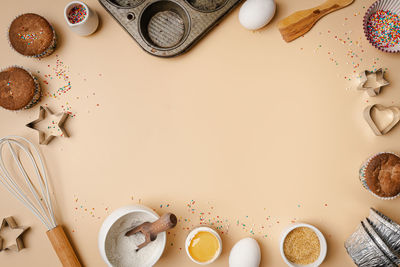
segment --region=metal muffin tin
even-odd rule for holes
[[[98,0],[103,6],[133,38],[144,50],[153,55],[163,57],[172,57],[183,53],[187,51],[220,21],[225,16],[236,6],[240,3],[241,0]]]

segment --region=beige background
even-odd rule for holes
[[[297,10],[318,5],[318,0],[297,1],[277,0],[278,9],[274,20],[260,32],[247,31],[238,23],[238,8],[185,55],[170,59],[157,58],[145,53],[95,0],[85,1],[100,14],[101,26],[97,33],[89,37],[79,37],[68,29],[63,17],[63,10],[68,1],[52,1],[8,0],[1,3],[0,19],[3,36],[0,41],[1,67],[15,64],[24,66],[36,74],[46,92],[54,92],[66,82],[56,77],[52,69],[59,58],[67,70],[73,89],[55,98],[44,96],[42,102],[58,112],[66,107],[76,115],[65,123],[71,138],[58,138],[47,146],[40,146],[46,160],[58,208],[58,219],[66,228],[85,266],[105,266],[97,250],[97,235],[102,222],[110,211],[125,205],[141,202],[155,209],[161,214],[167,211],[175,212],[180,218],[179,226],[168,235],[167,250],[157,266],[193,266],[182,248],[188,230],[200,223],[201,211],[216,226],[221,226],[224,249],[221,257],[212,266],[227,266],[230,248],[241,238],[251,236],[258,240],[262,249],[262,266],[285,266],[279,252],[279,237],[282,230],[294,221],[308,222],[320,228],[327,238],[329,249],[324,266],[353,266],[343,247],[343,243],[372,205],[400,222],[399,201],[380,201],[364,190],[358,180],[358,168],[370,154],[387,150],[400,152],[400,126],[384,137],[375,137],[363,119],[362,111],[368,102],[400,105],[399,55],[383,54],[367,43],[362,33],[362,17],[372,0],[356,0],[354,4],[322,19],[307,35],[289,44],[282,40],[276,26],[278,20]],[[19,253],[0,252],[1,266],[60,266],[59,262],[45,235],[45,227],[1,187],[0,192],[0,216],[13,215],[19,223],[33,227],[24,237],[27,248]],[[23,57],[10,49],[6,37],[7,26],[15,16],[25,12],[34,12],[43,15],[53,24],[59,37],[59,44],[54,54],[40,61]],[[0,136],[15,134],[25,136],[37,143],[37,133],[23,126],[37,117],[38,105],[29,110],[17,112],[0,111]],[[376,67],[388,68],[387,78],[391,83],[378,98],[370,98],[354,89],[356,72]],[[46,74],[53,74],[54,80],[46,79]],[[192,199],[196,203],[188,207]]]

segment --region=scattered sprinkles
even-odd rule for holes
[[[372,42],[377,46],[385,48],[389,48],[398,45],[400,42],[400,17],[396,14],[390,11],[384,11],[380,10],[373,14],[372,14],[367,23],[367,30]]]
[[[68,19],[70,23],[75,24],[80,22],[84,20],[87,14],[86,8],[82,5],[76,5],[69,11],[68,15]]]
[[[35,39],[36,40],[37,40],[39,35],[43,33],[42,29],[38,34],[34,33],[23,34],[19,33],[18,32],[18,37],[22,40],[28,40],[27,45],[31,45]]]
[[[66,113],[72,118],[76,117],[77,113],[73,111],[73,105],[77,103],[79,99],[80,100],[87,100],[96,96],[96,92],[86,92],[89,90],[81,90],[85,88],[79,88],[79,90],[73,90],[72,84],[74,83],[79,85],[79,81],[77,84],[77,78],[86,83],[87,79],[86,75],[79,73],[73,75],[74,79],[73,82],[71,78],[71,73],[70,66],[64,63],[64,61],[60,59],[58,55],[56,55],[56,60],[54,64],[47,64],[48,71],[42,74],[43,79],[41,81],[45,86],[43,94],[44,97],[48,97],[58,101],[61,110]],[[89,105],[95,108],[99,108],[101,104],[96,102]],[[89,94],[85,96],[79,96],[75,94],[85,92]],[[90,86],[90,83],[87,83],[86,87]],[[71,95],[72,92],[75,95]],[[90,113],[90,110],[87,112]]]

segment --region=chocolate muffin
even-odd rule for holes
[[[10,67],[0,72],[0,106],[6,109],[11,110],[27,109],[30,108],[38,102],[40,98],[41,94],[41,90],[38,82],[29,72],[22,68],[16,67]]]
[[[18,16],[16,19],[14,19],[9,28],[8,36],[11,47],[21,54],[25,56],[41,58],[49,55],[53,52],[56,45],[56,38],[54,30],[47,20],[36,14],[29,13]]]
[[[380,153],[370,159],[365,169],[365,177],[367,185],[370,190],[377,195],[381,197],[394,197],[400,193],[400,159],[397,155],[390,153]]]

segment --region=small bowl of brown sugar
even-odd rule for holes
[[[327,244],[324,235],[315,227],[311,225],[303,223],[299,223],[292,225],[283,231],[281,240],[280,249],[282,257],[287,265],[293,267],[317,267],[324,261],[327,251]]]

